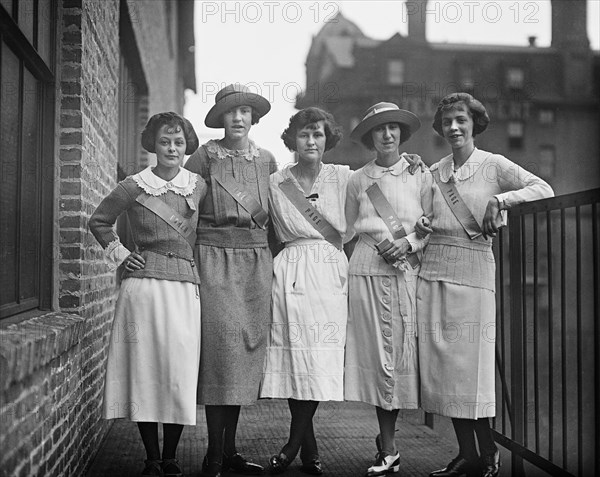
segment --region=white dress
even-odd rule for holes
[[[274,260],[274,276],[272,292],[273,314],[260,394],[261,398],[288,398],[320,401],[343,399],[344,350],[346,339],[348,264],[345,254],[326,241],[298,211],[278,187],[283,180],[291,178],[298,188],[302,190],[288,167],[271,175],[269,196],[271,215],[278,238],[285,243],[285,247]],[[347,166],[323,164],[311,191],[311,203],[343,237],[346,231],[344,208],[347,181],[351,173]]]

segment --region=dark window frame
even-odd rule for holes
[[[44,11],[40,13],[37,0],[33,4],[33,37],[31,42],[18,25],[19,3],[15,0],[12,4],[12,12],[7,11],[4,4],[0,4],[0,64],[7,49],[19,60],[18,81],[18,141],[17,145],[18,157],[15,164],[16,196],[17,202],[14,215],[16,222],[14,253],[16,257],[15,271],[13,276],[16,284],[13,299],[0,307],[0,319],[5,320],[26,313],[52,309],[53,270],[54,172],[55,93],[56,48],[51,48],[47,64],[36,49],[38,39],[39,17],[41,13],[47,16],[50,43],[56,45],[57,38],[56,26],[57,16],[57,7],[56,0],[50,0]],[[22,206],[31,184],[23,182],[27,168],[22,157],[23,152],[22,142],[23,126],[25,73],[29,73],[36,82],[37,105],[36,114],[37,148],[32,162],[35,166],[36,180],[35,184],[37,197],[35,218],[26,217]],[[21,269],[25,248],[21,231],[32,224],[39,229],[38,241],[32,249],[36,256],[34,263],[35,277],[31,278],[35,285],[31,296],[21,296],[23,276]],[[5,271],[6,275],[3,279],[9,279],[9,272]]]

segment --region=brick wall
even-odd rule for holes
[[[101,410],[104,368],[118,286],[115,273],[108,271],[103,259],[103,252],[89,231],[87,223],[96,206],[116,186],[119,112],[118,96],[119,74],[119,0],[59,0],[57,38],[56,141],[54,155],[55,213],[55,241],[46,248],[53,255],[55,311],[19,321],[0,330],[0,476],[83,476],[111,424],[101,418]],[[183,106],[182,82],[177,80],[176,47],[167,34],[166,6],[160,1],[127,1],[138,43],[144,75],[149,86],[149,97],[141,99],[142,116],[162,110],[181,111]],[[172,72],[166,75],[159,65],[167,65]]]

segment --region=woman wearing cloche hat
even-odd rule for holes
[[[272,257],[267,241],[269,175],[277,170],[275,159],[270,152],[257,146],[248,136],[250,128],[269,112],[271,106],[267,99],[238,84],[230,84],[217,93],[215,104],[206,116],[205,125],[211,128],[224,128],[224,138],[204,143],[190,158],[184,167],[201,175],[209,185],[206,200],[200,204],[195,252],[201,283],[200,291],[202,304],[202,342],[197,403],[205,405],[208,434],[208,449],[202,467],[202,476],[217,476],[222,471],[232,470],[244,474],[257,474],[263,471],[262,467],[248,461],[237,452],[235,438],[240,406],[254,403],[258,397],[270,317],[271,284],[273,272]]]
[[[419,170],[413,175],[409,172],[410,164],[399,152],[399,146],[420,128],[420,122],[416,115],[400,108],[394,103],[382,102],[369,107],[362,120],[351,133],[351,139],[376,152],[376,158],[352,174],[347,185],[346,216],[348,228],[353,227],[359,238],[349,264],[349,310],[345,365],[345,400],[366,402],[375,406],[380,432],[376,439],[378,453],[375,462],[367,471],[368,477],[399,471],[399,454],[396,450],[394,440],[395,425],[399,409],[417,409],[419,405],[419,392],[416,332],[416,285],[420,257],[427,238],[418,238],[414,232],[414,225],[420,217],[430,215],[432,198],[431,191],[432,177],[428,170]]]

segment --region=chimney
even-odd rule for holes
[[[406,0],[406,10],[408,18],[408,36],[411,40],[426,43],[426,14],[427,0]]]
[[[587,4],[586,0],[551,0],[552,16],[552,38],[551,45],[553,48],[566,49],[589,49],[590,44],[587,35]]]

